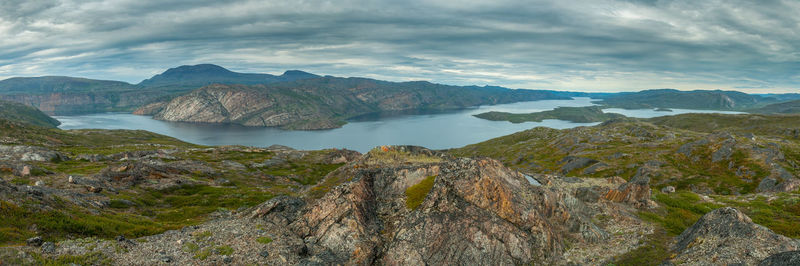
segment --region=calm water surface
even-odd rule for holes
[[[275,144],[284,145],[299,149],[345,148],[365,152],[379,145],[419,145],[434,149],[442,149],[460,147],[531,128],[541,126],[560,129],[595,125],[599,123],[575,123],[559,120],[545,120],[541,122],[529,122],[517,124],[501,121],[490,121],[476,118],[471,115],[489,111],[499,111],[517,113],[546,111],[563,106],[577,107],[593,105],[590,98],[576,98],[572,100],[548,100],[489,106],[484,106],[451,112],[407,115],[371,115],[358,118],[337,129],[313,131],[287,131],[274,128],[260,128],[231,125],[216,125],[157,121],[149,117],[122,113],[112,113],[71,116],[56,116],[55,118],[62,122],[61,129],[83,129],[87,128],[108,129],[140,129],[174,137],[188,142],[205,145],[240,145],[266,147]],[[652,110],[638,110],[608,109],[607,110],[633,117],[651,117],[691,112],[708,112],[704,111],[673,109],[673,112],[659,112]]]

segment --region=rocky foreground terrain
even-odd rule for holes
[[[703,126],[674,124],[676,120],[617,120],[597,126],[564,130],[534,129],[454,150],[436,151],[410,146],[382,146],[365,154],[344,150],[299,151],[286,147],[202,147],[144,131],[72,130],[64,132],[0,119],[0,211],[4,219],[0,220],[0,259],[4,264],[239,265],[319,265],[342,264],[417,265],[425,264],[536,265],[786,265],[800,259],[800,195],[796,186],[797,141],[789,117],[753,116],[774,121],[749,123],[753,128],[728,127],[715,116],[684,116],[679,121],[703,120]],[[718,121],[712,130],[708,121]]]

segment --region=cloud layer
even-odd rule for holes
[[[424,80],[449,84],[488,84],[522,88],[592,91],[616,91],[658,88],[698,89],[734,89],[752,92],[796,91],[800,85],[800,1],[645,1],[566,0],[554,1],[462,1],[446,0],[424,1],[317,1],[177,0],[115,0],[97,1],[75,0],[5,0],[0,3],[0,78],[15,76],[64,75],[138,82],[168,68],[184,64],[213,63],[241,72],[279,73],[287,69],[300,69],[315,73],[342,76],[363,76],[397,81]]]

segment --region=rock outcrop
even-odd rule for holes
[[[256,208],[247,216],[263,219],[274,225],[269,230],[281,235],[283,249],[269,252],[292,263],[417,265],[424,264],[521,264],[554,262],[559,259],[564,250],[563,242],[566,238],[578,243],[600,241],[609,235],[591,222],[588,208],[570,195],[530,184],[521,173],[506,168],[498,162],[490,159],[448,159],[431,163],[402,163],[379,164],[375,162],[383,156],[372,152],[363,159],[350,164],[331,174],[328,178],[347,177],[350,181],[333,189],[322,198],[302,208],[298,208],[299,202],[290,198],[275,199]],[[435,176],[435,182],[421,205],[415,209],[407,208],[405,190],[429,176]],[[409,147],[389,147],[389,152],[399,149],[413,152],[406,155],[424,162],[423,158],[443,158],[437,154],[425,149],[417,151]]]
[[[779,253],[772,255],[761,261],[758,265],[761,266],[777,266],[796,265],[800,265],[800,251],[796,250],[795,251],[791,251]]]
[[[708,213],[677,237],[673,250],[678,255],[670,261],[677,264],[688,263],[702,265],[729,265],[738,264],[753,265],[758,263],[773,254],[800,249],[800,245],[797,241],[778,234],[760,225],[753,223],[749,217],[735,208],[725,207]]]
[[[29,161],[36,161],[40,162],[53,161],[64,161],[69,160],[69,157],[61,153],[47,149],[47,148],[36,146],[25,146],[19,145],[15,146],[5,145],[0,145],[0,160]]]

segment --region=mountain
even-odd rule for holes
[[[142,114],[153,114],[155,119],[170,121],[241,124],[247,126],[275,126],[287,129],[301,129],[306,130],[336,128],[344,124],[348,118],[371,113],[410,110],[441,110],[456,109],[480,105],[487,105],[546,99],[566,99],[547,91],[517,90],[495,87],[461,86],[451,86],[419,81],[415,82],[392,82],[361,78],[342,78],[327,76],[323,77],[260,85],[249,86],[241,85],[210,85],[166,102],[147,106],[136,112]]]
[[[0,100],[0,117],[7,120],[20,122],[38,126],[54,128],[61,124],[59,121],[45,114],[39,110],[33,107],[19,103]]]
[[[171,94],[172,92],[161,90],[146,90],[125,82],[66,77],[47,76],[47,77],[13,78],[0,81],[0,99],[21,103],[35,107],[46,113],[56,115],[63,115],[120,111],[129,111],[135,108]]]
[[[280,76],[265,74],[253,74],[233,72],[219,66],[208,64],[190,66],[182,66],[173,68],[135,85],[124,82],[55,76],[16,78],[12,78],[0,81],[0,99],[22,103],[36,107],[48,114],[63,115],[109,112],[129,112],[148,104],[159,101],[165,101],[206,85],[216,83],[239,84],[257,84],[287,81],[317,77],[316,75],[294,70],[286,72]]]
[[[652,108],[671,108],[694,109],[717,110],[743,110],[756,107],[770,103],[774,103],[776,99],[734,91],[708,90],[682,91],[670,89],[659,89],[655,90],[646,90],[634,93],[623,93],[613,96],[605,98],[597,103],[612,107],[629,109]]]
[[[759,108],[748,110],[748,111],[753,113],[782,114],[795,114],[800,113],[800,100],[796,100],[792,101],[785,102],[772,104]]]
[[[0,94],[29,94],[52,93],[96,92],[121,91],[130,90],[136,87],[126,82],[102,80],[96,80],[83,78],[79,78],[59,76],[45,76],[43,77],[23,77],[11,78],[0,81]]]
[[[222,84],[244,84],[248,85],[257,84],[263,84],[286,81],[319,77],[319,76],[305,72],[296,70],[285,71],[282,75],[278,76],[267,74],[237,73],[213,64],[201,64],[197,65],[186,65],[169,69],[161,74],[156,75],[137,84],[142,87],[167,87],[190,88],[194,89],[215,83]]]

